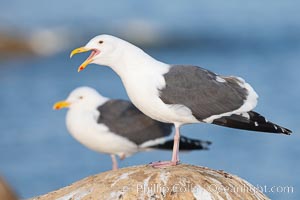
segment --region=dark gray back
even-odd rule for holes
[[[172,130],[172,124],[163,123],[156,121],[145,115],[140,111],[131,103],[127,101],[123,100],[110,100],[97,108],[100,113],[98,123],[102,123],[106,125],[113,132],[119,135],[127,138],[135,143],[139,145],[147,141],[167,136],[171,134]]]
[[[238,109],[242,105],[248,94],[247,90],[239,85],[240,80],[234,77],[229,77],[219,76],[208,70],[195,66],[190,66],[176,65],[171,67],[169,72],[167,72],[164,76],[166,83],[166,87],[160,90],[160,97],[163,102],[167,104],[181,104],[190,108],[194,116],[199,120],[205,119],[211,116],[228,112]],[[217,77],[223,78],[226,82],[217,81]]]

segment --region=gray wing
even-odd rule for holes
[[[112,132],[118,135],[122,136],[139,145],[147,141],[168,136],[172,133],[172,124],[163,123],[156,121],[145,115],[140,111],[131,103],[127,101],[123,100],[109,100],[104,104],[98,107],[98,111],[101,112],[97,122],[105,124]]]
[[[163,75],[167,85],[160,92],[160,97],[163,102],[167,104],[181,104],[187,106],[198,120],[203,120],[213,115],[217,115],[235,110],[241,107],[248,96],[248,92],[245,88],[241,86],[241,81],[235,77],[229,77],[219,76],[205,69],[195,66],[185,66],[175,65],[170,68],[170,71]]]

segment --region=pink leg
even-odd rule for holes
[[[172,162],[175,162],[177,164],[179,161],[179,149],[180,133],[180,127],[175,125],[175,129],[174,142],[173,149],[172,158]]]
[[[118,168],[118,164],[116,158],[114,154],[111,154],[112,164],[112,170],[117,170]]]
[[[179,147],[180,131],[180,126],[175,125],[175,130],[174,141],[173,148],[172,159],[171,161],[155,162],[151,163],[150,165],[156,168],[164,167],[169,166],[174,166],[178,164],[179,162]]]

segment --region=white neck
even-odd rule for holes
[[[154,71],[161,72],[167,71],[168,67],[170,66],[166,64],[155,59],[146,53],[141,49],[131,44],[126,42],[127,43],[126,48],[127,49],[123,49],[119,56],[119,59],[114,61],[114,64],[110,65],[110,66],[122,79],[128,75],[129,74],[138,72],[139,73],[146,73],[148,74]],[[152,70],[155,68],[157,70]]]

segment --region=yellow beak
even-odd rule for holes
[[[80,53],[87,52],[92,50],[94,49],[89,49],[85,47],[80,47],[75,49],[71,52],[70,57],[71,59],[73,55]],[[78,69],[78,73],[79,72],[82,70],[89,64],[94,60],[91,57],[89,60],[89,58],[83,62]]]
[[[60,102],[56,102],[53,106],[53,109],[56,110],[57,110],[71,106],[70,105],[70,103],[66,101],[58,101]]]

